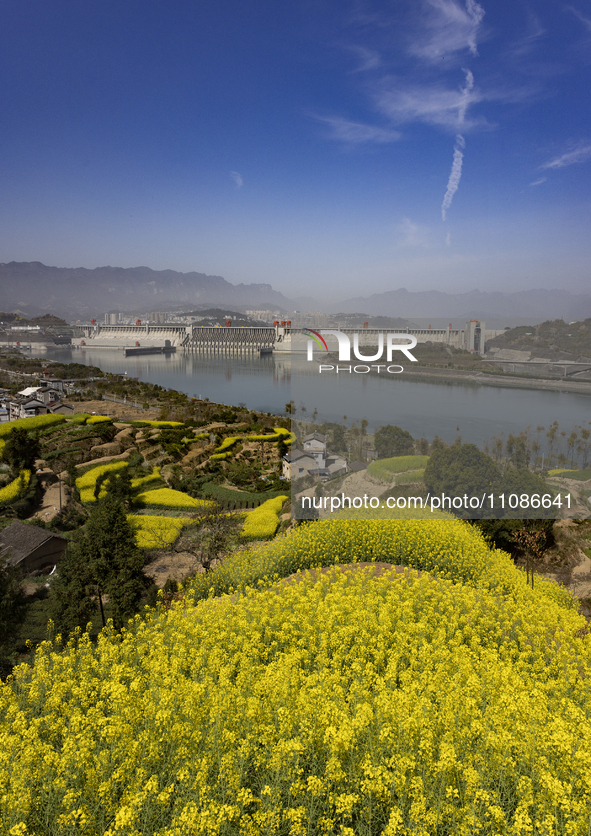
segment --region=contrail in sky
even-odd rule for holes
[[[452,166],[448,182],[441,209],[443,222],[446,218],[446,212],[450,208],[453,198],[459,187],[461,177],[465,143],[464,137],[459,132],[456,136]],[[474,86],[474,76],[470,70],[464,70],[466,77],[466,86],[462,89],[458,112],[458,121],[459,125],[464,123],[466,112],[470,102],[470,93]]]
[[[442,218],[445,222],[446,216],[446,212],[451,205],[453,198],[459,187],[459,183],[461,178],[463,157],[463,150],[465,147],[465,141],[462,135],[458,134],[456,137],[452,167],[449,178],[446,191],[442,205]]]

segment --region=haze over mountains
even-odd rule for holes
[[[107,266],[93,269],[51,267],[38,262],[11,262],[0,264],[0,310],[10,311],[21,310],[29,315],[48,312],[67,318],[88,318],[98,316],[109,310],[165,310],[168,305],[190,304],[207,306],[230,305],[234,308],[267,305],[287,309],[294,304],[267,284],[233,285],[220,276],[210,276],[199,272],[182,273],[170,270],[154,271],[147,267],[123,268]]]
[[[235,310],[255,309],[302,310],[324,310],[328,313],[340,312],[409,318],[432,317],[478,318],[505,317],[534,317],[541,321],[560,318],[570,321],[591,317],[591,294],[571,294],[565,291],[539,289],[509,293],[474,290],[466,293],[450,294],[435,290],[414,292],[404,288],[340,301],[336,294],[330,310],[313,299],[286,296],[268,284],[232,284],[221,277],[197,272],[183,273],[170,270],[156,271],[147,267],[123,268],[106,266],[93,269],[51,267],[38,262],[12,262],[0,265],[0,310],[23,313],[29,316],[50,313],[69,319],[97,317],[110,310],[162,310],[183,305],[200,307],[230,306]]]
[[[452,294],[433,290],[429,291],[412,292],[402,288],[365,297],[356,297],[339,304],[339,309],[346,313],[362,310],[371,315],[387,314],[412,318],[442,316],[483,319],[495,317],[535,317],[540,321],[562,318],[566,321],[580,320],[591,316],[591,294],[574,295],[562,290],[536,289],[511,293],[474,290],[466,293]]]

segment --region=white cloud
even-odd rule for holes
[[[423,4],[423,30],[410,46],[410,53],[429,62],[438,61],[459,51],[468,49],[472,55],[477,55],[477,37],[485,12],[476,0],[466,0],[465,5],[454,0],[426,0]]]
[[[587,162],[591,157],[591,144],[587,143],[581,143],[570,151],[564,153],[557,157],[552,159],[540,166],[541,169],[555,169],[565,167],[573,164]]]
[[[464,88],[452,89],[437,85],[428,86],[422,85],[408,85],[404,80],[390,77],[382,82],[381,89],[374,96],[376,107],[395,123],[420,122],[456,131],[487,125],[486,119],[466,119],[467,109],[481,100],[481,96],[474,88],[474,79],[471,71],[466,71],[466,84]]]
[[[452,163],[452,167],[449,178],[441,209],[442,213],[442,218],[445,222],[446,216],[446,211],[450,208],[453,198],[459,187],[462,172],[463,156],[463,150],[465,147],[465,140],[459,133],[456,138],[456,143],[454,149],[454,154]]]
[[[351,72],[356,73],[378,68],[382,65],[382,60],[380,54],[376,51],[360,46],[351,46],[346,47],[357,56],[359,60],[359,65]]]
[[[530,183],[530,186],[537,186],[542,184],[547,181],[547,177],[542,177]]]
[[[514,42],[507,51],[507,54],[518,59],[527,57],[539,41],[546,33],[538,17],[530,11],[528,17],[527,34]]]
[[[330,138],[350,144],[372,143],[381,144],[389,143],[400,139],[401,135],[399,131],[390,128],[386,128],[350,121],[340,117],[331,117],[315,116],[315,118],[327,125],[330,129],[329,134]]]
[[[230,175],[233,180],[235,183],[237,188],[241,188],[243,185],[243,180],[242,176],[239,172],[235,171],[230,171]]]
[[[574,14],[585,26],[585,27],[591,31],[591,20],[585,17],[576,9],[572,6],[565,7]]]
[[[397,246],[404,247],[424,247],[428,246],[428,229],[410,220],[410,218],[406,217],[398,224],[397,228],[400,238]]]

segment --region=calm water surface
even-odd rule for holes
[[[294,400],[299,416],[304,406],[309,417],[316,408],[319,420],[341,421],[346,414],[346,424],[366,418],[369,422],[369,431],[388,423],[398,425],[418,438],[424,436],[431,440],[436,433],[450,443],[460,432],[464,441],[480,444],[499,434],[518,433],[530,426],[535,437],[538,425],[547,428],[555,419],[567,434],[577,425],[587,424],[591,418],[591,397],[569,393],[472,385],[464,383],[430,383],[405,380],[403,376],[319,375],[317,364],[308,364],[304,356],[259,356],[247,354],[226,356],[179,352],[171,355],[153,355],[125,358],[122,351],[107,349],[60,349],[30,352],[34,356],[43,356],[65,362],[78,362],[97,366],[104,371],[123,374],[215,402],[236,405],[243,403],[249,408],[271,413],[283,413],[288,402]]]

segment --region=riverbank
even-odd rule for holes
[[[532,378],[467,370],[426,367],[412,367],[412,371],[405,365],[403,375],[406,380],[415,380],[423,382],[446,383],[461,383],[465,385],[487,386],[542,390],[556,392],[591,395],[591,382],[586,382],[569,380]]]

